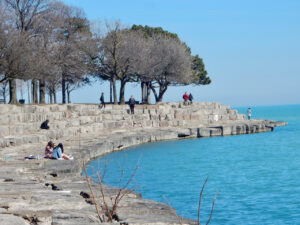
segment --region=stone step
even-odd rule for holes
[[[46,120],[62,120],[68,117],[68,116],[67,112],[60,112],[40,113],[26,113],[18,112],[20,113],[16,113],[8,114],[8,113],[0,115],[0,125],[10,125],[14,124],[23,123],[40,122],[41,123]]]
[[[129,115],[125,116],[119,120],[106,120],[101,116],[73,118],[63,121],[54,121],[49,123],[50,129],[48,130],[40,130],[40,123],[23,124],[20,126],[8,126],[3,128],[0,132],[1,137],[0,140],[0,147],[4,147],[20,145],[26,143],[34,143],[42,141],[46,141],[52,139],[57,139],[61,137],[71,137],[80,135],[85,135],[93,133],[101,132],[123,128],[138,127],[148,128],[153,127],[165,127],[188,126],[199,126],[219,121],[231,119],[232,120],[238,120],[245,119],[245,115],[240,114],[224,115],[225,116],[211,115],[193,116],[189,115],[179,116],[178,114],[173,118],[166,116],[167,117],[157,116],[149,116],[145,114],[138,115]]]

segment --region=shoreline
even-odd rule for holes
[[[271,131],[277,126],[283,126],[287,123],[262,120],[237,120],[210,123],[209,126],[183,127],[168,127],[152,128],[135,127],[124,129],[118,129],[100,134],[96,133],[83,136],[79,135],[74,138],[67,137],[63,139],[58,136],[59,140],[63,140],[64,146],[67,146],[65,151],[73,155],[75,160],[71,161],[51,160],[24,160],[24,157],[34,150],[41,153],[40,142],[35,143],[23,144],[2,149],[1,158],[9,151],[12,155],[8,160],[1,160],[0,191],[1,198],[0,207],[0,218],[12,219],[21,220],[26,224],[98,224],[98,218],[93,205],[79,193],[89,193],[88,185],[82,176],[82,163],[115,151],[125,150],[133,146],[151,142],[181,139],[185,138],[208,137],[254,133]],[[117,213],[120,221],[115,223],[125,222],[131,224],[180,224],[174,210],[164,204],[141,198],[141,194],[131,193],[122,200]],[[112,194],[117,192],[114,188],[105,187],[105,191]],[[195,222],[189,219],[184,219],[183,224],[194,224]]]

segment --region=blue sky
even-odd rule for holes
[[[139,24],[153,26],[159,26],[164,29],[178,34],[180,38],[190,46],[193,54],[198,54],[203,58],[208,74],[212,80],[212,84],[205,86],[196,86],[174,87],[170,88],[165,95],[164,101],[179,101],[184,91],[192,92],[196,101],[203,101],[220,102],[227,105],[238,106],[300,104],[300,95],[299,91],[300,77],[300,0],[215,0],[211,1],[197,0],[112,0],[108,1],[92,0],[64,0],[65,3],[82,8],[90,20],[110,21],[119,19],[122,24],[129,26],[133,24]],[[72,95],[72,102],[98,102],[100,92],[104,91],[108,100],[108,83],[95,82],[94,85],[75,91]],[[129,83],[126,87],[126,98],[133,94],[138,101],[140,97],[140,87]]]

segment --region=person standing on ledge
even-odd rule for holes
[[[105,109],[105,103],[104,96],[104,92],[101,93],[100,101],[101,105],[100,108],[101,110],[104,106]]]
[[[248,108],[247,112],[248,116],[248,120],[252,119],[251,118],[251,108]]]
[[[184,101],[184,105],[187,105],[188,103],[189,96],[186,91],[185,94],[183,96]]]
[[[191,93],[189,95],[189,99],[191,105],[193,102],[193,97]]]
[[[130,109],[131,114],[134,114],[134,112],[135,100],[133,96],[131,96],[128,103],[129,103]]]

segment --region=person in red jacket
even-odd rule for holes
[[[186,91],[185,94],[183,96],[184,101],[184,105],[187,105],[188,104],[189,96]]]

